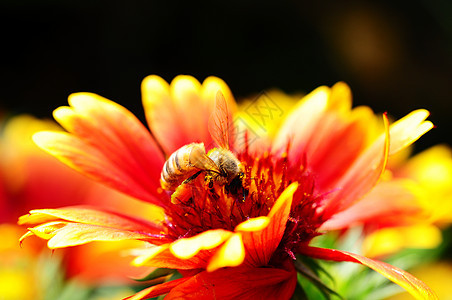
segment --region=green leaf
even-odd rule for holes
[[[304,277],[308,279],[321,293],[327,300],[331,299],[330,295],[333,295],[341,299],[343,299],[339,294],[330,288],[325,284],[322,281],[318,276],[309,266],[305,264],[300,260],[296,260],[294,264],[297,271],[300,274]]]
[[[308,296],[301,285],[298,281],[293,295],[291,299],[292,300],[307,300],[309,299]]]
[[[160,268],[153,270],[153,271],[144,277],[142,278],[134,279],[134,280],[142,282],[143,281],[147,281],[155,279],[162,277],[167,276],[176,272],[176,270],[164,268]]]

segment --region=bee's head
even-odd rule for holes
[[[233,153],[228,150],[220,148],[214,148],[207,154],[215,163],[218,167],[222,173],[218,175],[224,179],[219,179],[220,182],[223,181],[223,184],[228,184],[242,172],[242,167],[240,161],[235,157]]]

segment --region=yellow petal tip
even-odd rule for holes
[[[261,216],[263,217],[252,218],[239,224],[235,229],[236,232],[239,231],[245,232],[258,231],[263,229],[267,227],[271,219],[265,216]]]
[[[171,253],[176,257],[183,259],[188,259],[196,255],[199,251],[212,249],[217,247],[230,237],[232,233],[225,230],[220,229],[216,230],[210,230],[189,238],[183,238],[176,241],[171,244],[170,249]]]
[[[228,239],[224,244],[215,254],[210,261],[206,269],[208,272],[212,272],[220,268],[227,267],[233,267],[238,266],[242,264],[245,258],[245,249],[243,243],[241,234],[237,233]]]

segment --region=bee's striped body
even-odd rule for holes
[[[174,152],[171,155],[165,163],[161,175],[161,184],[163,189],[168,190],[174,190],[185,180],[196,173],[202,170],[211,170],[215,172],[220,172],[214,162],[206,155],[205,148],[203,143],[193,143],[184,146]]]
[[[215,148],[209,152],[209,156],[206,155],[205,148],[203,143],[193,143],[184,146],[172,153],[164,165],[161,175],[161,185],[163,189],[173,191],[186,180],[198,172],[203,171],[209,172],[213,179],[217,182],[222,185],[229,183],[242,172],[240,163],[234,155],[228,150],[219,148]]]

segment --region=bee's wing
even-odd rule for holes
[[[212,138],[217,144],[221,148],[229,149],[230,147],[232,133],[234,132],[234,129],[232,121],[232,115],[228,108],[227,103],[223,94],[219,90],[216,95],[215,107],[213,112],[210,117],[208,126],[209,132]]]
[[[204,170],[208,170],[213,171],[217,173],[221,173],[221,172],[218,167],[213,160],[206,155],[204,148],[204,146],[200,147],[193,147],[193,148],[189,155],[189,163],[193,166],[199,169]]]

